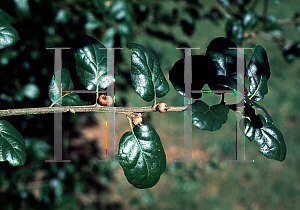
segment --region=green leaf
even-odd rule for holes
[[[242,24],[239,20],[229,19],[228,20],[226,24],[226,33],[228,38],[238,44],[238,45],[242,43],[244,30]]]
[[[112,4],[110,9],[110,13],[111,17],[114,17],[117,21],[124,20],[124,19],[128,21],[132,20],[131,19],[130,3],[126,0],[115,0]]]
[[[73,52],[76,62],[76,70],[82,84],[89,90],[93,90],[97,91],[101,89],[104,89],[111,84],[115,82],[115,78],[118,75],[117,68],[115,68],[115,77],[108,76],[107,71],[107,49],[106,51],[105,46],[93,38],[89,36],[81,34],[79,34],[75,37],[73,48]]]
[[[28,2],[28,0],[14,0],[16,7],[16,12],[19,16],[28,17],[30,16],[30,8]]]
[[[118,30],[114,27],[113,27],[106,29],[106,30],[103,36],[103,41],[105,45],[109,47],[113,47],[114,46],[115,38],[117,31]]]
[[[219,3],[225,8],[229,8],[230,6],[230,1],[228,0],[218,0]]]
[[[16,19],[12,17],[8,14],[2,10],[0,8],[0,19],[2,19],[8,23],[16,23],[17,20]]]
[[[145,188],[149,188],[155,185],[159,181],[161,174],[165,171],[166,165],[166,158],[164,150],[160,139],[154,128],[147,125],[140,126],[136,126],[133,128],[133,132],[130,131],[123,134],[120,141],[119,146],[118,158],[119,158],[121,167],[123,168],[125,175],[129,183],[138,188],[144,189]]]
[[[128,49],[132,51],[131,62],[131,77],[132,85],[135,91],[140,95],[142,99],[148,102],[153,100],[156,97],[162,97],[166,95],[169,91],[169,86],[162,72],[158,61],[154,55],[143,46],[135,43],[131,43],[126,45]]]
[[[0,49],[2,49],[8,46],[12,45],[19,40],[18,34],[16,30],[8,23],[4,20],[0,18]]]
[[[222,104],[215,105],[211,106],[208,105],[204,102],[200,100],[196,100],[192,105],[192,119],[193,125],[202,130],[216,131],[217,130],[221,128],[223,123],[224,124],[227,120],[227,115],[229,111],[228,107]]]
[[[23,138],[19,132],[8,122],[4,120],[0,120],[0,160],[1,162],[6,161],[8,161],[10,165],[15,166],[19,166],[24,165],[24,164],[26,160],[26,155],[25,151],[26,149],[25,142]]]
[[[211,76],[208,81],[209,88],[214,92],[214,90],[220,90],[225,92],[227,90],[232,90],[237,91],[237,81],[244,81],[244,75],[237,75],[237,49],[231,49],[238,47],[232,41],[228,39],[223,37],[219,37],[212,40],[207,48],[206,53],[209,62],[208,63],[210,71]]]
[[[264,119],[259,113],[258,116],[261,121],[263,125],[263,127],[259,128],[255,128],[251,125],[251,121],[249,117],[245,118],[244,125],[244,129],[242,128],[240,123],[240,128],[242,129],[249,140],[251,141],[256,140],[260,148],[259,150],[262,154],[268,158],[273,159],[280,161],[284,160],[286,156],[286,147],[282,133],[273,125],[273,123],[266,121],[267,119],[268,118]]]
[[[237,47],[234,42],[233,42],[229,39],[223,37],[219,37],[212,40],[207,48],[206,52],[206,56],[211,60],[212,64],[212,68],[211,70],[213,75],[233,76],[237,74],[237,50],[233,49],[228,49],[231,48],[237,48]]]
[[[85,25],[85,29],[88,30],[94,30],[98,28],[101,28],[99,27],[103,24],[102,23],[99,19],[96,18],[92,12],[89,12],[85,15],[87,15],[87,21]]]
[[[206,56],[200,55],[193,55],[192,58],[192,82],[191,86],[192,90],[195,90],[200,91],[206,83],[208,79],[208,70],[209,72],[207,65]],[[169,71],[169,79],[171,82],[174,88],[180,95],[185,96],[185,92],[184,73],[184,58],[179,60],[174,64],[174,66]],[[200,93],[193,93],[191,94],[193,99],[197,99],[201,98],[202,94]]]
[[[282,34],[282,30],[281,28],[277,23],[277,17],[273,15],[270,15],[266,17],[263,27],[264,31],[268,32],[275,35],[280,35]]]
[[[254,25],[255,26],[257,22],[257,16],[252,10],[246,9],[245,14],[243,16],[243,26],[248,29],[253,29]]]
[[[88,105],[88,102],[82,101],[78,95],[79,94],[73,93],[62,93],[62,97],[61,100],[58,100],[58,98],[55,98],[55,93],[59,91],[57,84],[55,82],[55,75],[53,76],[48,89],[49,89],[49,92],[48,92],[50,100],[54,103],[55,101],[56,103],[57,104],[63,106],[77,106]],[[74,90],[74,85],[71,79],[70,73],[68,69],[64,68],[63,68],[61,72],[62,81],[58,84],[61,84],[61,91],[66,90]]]
[[[273,119],[272,118],[265,108],[255,102],[251,100],[251,103],[257,108],[263,111],[264,112],[266,121],[269,122],[273,123]]]
[[[246,70],[245,75],[250,81],[250,87],[248,95],[250,99],[257,101],[258,101],[264,98],[264,95],[268,93],[267,82],[267,81],[270,77],[270,68],[268,60],[267,54],[263,47],[258,45],[255,49],[251,59]]]

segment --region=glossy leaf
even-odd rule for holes
[[[56,94],[59,90],[57,85],[55,82],[55,76],[53,76],[49,86],[48,88],[49,92],[48,92],[50,100],[53,102],[57,101],[56,102],[56,104],[63,106],[75,106],[88,105],[88,102],[86,102],[82,101],[78,95],[79,94],[73,93],[62,93],[62,97],[61,100],[58,100],[58,98],[55,98],[55,92]],[[61,91],[66,90],[74,90],[74,85],[71,78],[70,73],[67,68],[63,68],[61,72],[61,80],[62,78],[60,85],[61,83]]]
[[[0,120],[0,160],[1,162],[6,161],[8,161],[10,165],[15,166],[19,166],[24,165],[24,164],[26,160],[26,154],[25,150],[26,150],[25,142],[23,138],[19,132],[8,122],[4,120]]]
[[[223,37],[213,39],[207,48],[206,53],[207,58],[209,62],[208,63],[210,66],[210,74],[211,76],[208,82],[209,87],[212,91],[217,90],[237,90],[237,50],[228,48],[236,48],[237,46],[232,41],[228,39]]]
[[[155,130],[151,127],[147,125],[139,126],[135,126],[132,133],[131,131],[125,133],[121,138],[119,145],[118,157],[120,161],[120,164],[124,171],[126,177],[129,183],[138,188],[149,188],[155,185],[159,181],[161,174],[165,171],[166,165],[166,158],[164,150],[162,144],[158,135]]]
[[[265,52],[264,48],[258,45],[255,49],[251,59],[246,70],[245,75],[250,81],[250,87],[248,95],[250,99],[252,99],[256,101],[258,101],[264,98],[264,95],[268,93],[267,82],[267,81],[270,77],[270,68],[266,51]]]
[[[106,87],[115,82],[115,78],[118,75],[117,68],[115,68],[115,77],[112,76],[108,76],[107,71],[107,51],[103,45],[92,37],[86,35],[78,34],[74,41],[73,52],[76,62],[76,70],[82,84],[89,90],[98,90],[108,88]]]
[[[265,115],[265,120],[266,118],[267,122],[269,122],[273,123],[273,120],[271,116],[267,111],[265,108],[253,101],[250,102],[257,108],[263,111]]]
[[[154,55],[143,46],[135,43],[131,43],[126,45],[128,49],[133,52],[131,58],[131,72],[130,70],[132,85],[135,91],[140,95],[142,99],[148,102],[153,100],[156,97],[162,97],[166,95],[169,91],[169,86],[162,72],[158,61]]]
[[[12,45],[19,40],[18,34],[16,30],[7,22],[4,20],[0,18],[0,49],[2,49],[8,46]]]
[[[231,76],[231,77],[237,74],[236,72],[237,66],[237,50],[231,49],[228,48],[236,48],[237,46],[230,40],[226,38],[222,37],[219,37],[212,40],[207,48],[206,53],[206,55],[211,62],[212,67],[211,71],[210,69],[212,75],[216,75]]]
[[[263,127],[259,128],[255,128],[251,125],[251,121],[250,118],[245,118],[244,124],[245,128],[243,129],[240,123],[240,128],[242,129],[249,140],[251,141],[256,140],[260,148],[259,150],[262,154],[268,158],[273,159],[280,161],[284,160],[286,156],[286,147],[282,133],[272,124],[274,123],[269,122],[260,115],[258,115],[263,125]]]
[[[222,104],[215,105],[211,106],[208,105],[204,102],[200,100],[196,100],[192,105],[192,119],[193,125],[202,130],[216,131],[217,130],[221,128],[223,123],[224,124],[227,120],[227,115],[229,111],[228,107]]]
[[[207,65],[206,57],[202,55],[193,55],[192,58],[192,82],[191,86],[192,90],[195,90],[200,91],[206,83],[208,79],[208,70],[209,72]],[[185,92],[184,73],[184,59],[181,59],[177,61],[169,72],[169,79],[171,82],[174,88],[177,92],[183,96],[185,96]],[[200,93],[192,93],[192,98],[197,99],[201,98],[202,94]]]

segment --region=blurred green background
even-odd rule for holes
[[[263,30],[271,36],[284,38],[285,43],[269,41],[258,35],[242,41],[238,46],[247,47],[263,46],[268,54],[271,70],[271,77],[268,82],[269,92],[260,103],[266,108],[273,118],[275,126],[283,133],[287,147],[287,158],[282,162],[268,159],[259,153],[257,143],[245,140],[246,159],[256,161],[252,163],[231,163],[227,161],[235,159],[236,129],[236,114],[230,111],[227,123],[219,130],[214,132],[202,131],[193,126],[193,160],[202,160],[198,163],[179,163],[174,160],[183,160],[183,113],[146,113],[143,122],[154,127],[161,138],[167,157],[167,167],[160,180],[152,189],[138,190],[127,182],[122,169],[117,162],[99,164],[98,159],[105,159],[105,125],[106,115],[90,113],[63,114],[64,159],[72,159],[72,163],[46,163],[45,160],[53,159],[53,115],[2,117],[19,130],[25,139],[27,147],[27,160],[23,167],[12,167],[6,162],[0,163],[0,209],[156,209],[209,209],[218,210],[299,209],[300,203],[299,148],[297,141],[300,137],[297,127],[300,123],[299,92],[300,61],[297,49],[287,55],[288,43],[298,43],[300,33],[295,24],[280,25],[269,28],[261,21],[247,33],[258,28]],[[48,89],[54,70],[54,53],[45,47],[70,47],[77,33],[90,35],[108,47],[122,47],[124,50],[116,50],[116,61],[120,74],[116,82],[116,106],[149,106],[152,102],[146,103],[135,93],[130,85],[130,59],[131,53],[124,44],[131,42],[139,43],[155,54],[167,79],[169,71],[177,60],[183,58],[183,52],[177,47],[200,47],[200,50],[192,50],[193,55],[204,54],[207,46],[211,40],[217,37],[226,37],[226,10],[216,0],[158,1],[118,0],[112,1],[96,0],[90,1],[76,0],[9,0],[0,2],[1,9],[18,20],[13,25],[21,38],[16,44],[0,51],[0,109],[6,109],[49,106]],[[296,17],[299,10],[298,0],[269,0],[267,15],[278,20]],[[122,115],[116,115],[115,153],[117,154],[119,140],[124,133],[130,130],[127,119]],[[74,60],[71,51],[65,50],[63,54],[63,67],[69,68],[76,89],[83,89],[76,77]],[[238,13],[239,4],[244,4],[248,7],[255,5],[255,12],[260,16],[264,14],[264,1],[238,1],[229,1],[231,10]],[[173,106],[184,105],[183,97],[178,94],[169,82],[171,89],[167,96],[157,100]],[[220,97],[212,94],[204,94],[202,100],[209,104],[214,104],[220,102]],[[231,103],[235,101],[235,96],[226,95],[225,101]],[[80,95],[88,101],[90,96]],[[248,61],[252,53],[247,51]]]

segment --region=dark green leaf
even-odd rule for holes
[[[115,19],[119,21],[124,19],[128,21],[132,20],[131,19],[131,11],[129,6],[129,2],[126,0],[114,0],[112,4],[110,10],[110,15],[115,18]]]
[[[186,15],[186,17],[180,21],[180,24],[183,31],[186,35],[191,36],[193,33],[195,29],[195,23],[193,17],[190,15]]]
[[[29,1],[27,0],[14,0],[14,1],[16,5],[16,11],[19,16],[26,17],[30,16],[30,12]]]
[[[130,42],[130,41],[132,37],[132,25],[131,21],[121,21],[121,22],[117,24],[118,31],[121,38],[121,42],[125,44],[129,42]]]
[[[19,132],[8,122],[4,120],[0,120],[0,160],[1,162],[6,161],[8,161],[10,165],[15,166],[19,166],[24,165],[24,164],[26,160],[26,154],[25,150],[26,150],[25,142],[23,138]]]
[[[256,25],[257,21],[257,17],[256,15],[253,11],[249,10],[244,11],[246,12],[243,16],[243,25],[245,28],[254,29],[252,28]]]
[[[244,30],[241,22],[238,20],[229,19],[226,24],[226,33],[228,38],[238,44],[238,45],[242,43]]]
[[[267,81],[270,77],[270,68],[266,51],[265,52],[264,48],[258,45],[255,49],[255,50],[250,61],[246,70],[245,75],[250,81],[250,87],[248,95],[250,99],[257,101],[258,101],[264,98],[264,95],[268,93],[267,82]]]
[[[237,49],[228,49],[231,48],[236,48],[237,46],[230,40],[226,38],[220,37],[214,39],[207,48],[206,53],[208,63],[210,67],[210,74],[211,76],[208,81],[209,86],[212,91],[216,90],[220,90],[224,91],[229,90],[237,90]],[[244,75],[239,76],[239,80],[244,79]]]
[[[162,97],[166,95],[169,91],[169,86],[162,72],[158,61],[154,55],[143,46],[135,43],[131,43],[126,45],[128,49],[132,51],[131,62],[131,77],[132,85],[135,91],[140,95],[142,99],[148,102],[153,100],[156,97]]]
[[[87,21],[85,25],[85,29],[88,30],[94,30],[98,28],[101,28],[99,27],[103,24],[102,23],[99,19],[96,18],[92,12],[89,12],[85,15],[87,15]]]
[[[208,105],[204,102],[200,100],[196,100],[192,105],[192,121],[195,126],[200,129],[203,130],[215,131],[221,128],[223,123],[224,124],[227,120],[227,115],[229,111],[228,107],[222,104],[215,105],[211,106]]]
[[[237,80],[234,78],[226,76],[220,75],[212,77],[210,82],[209,83],[209,87],[213,93],[214,91],[215,90],[220,90],[225,92],[227,90],[232,90],[236,91],[237,89]]]
[[[12,45],[19,40],[18,34],[16,30],[8,23],[4,20],[0,18],[0,49],[2,49],[8,46]]]
[[[284,160],[286,156],[286,147],[282,133],[273,125],[273,123],[266,121],[268,119],[264,119],[261,115],[257,115],[261,121],[263,125],[263,127],[259,128],[254,128],[251,124],[251,122],[250,118],[246,117],[244,122],[245,128],[243,129],[240,123],[240,128],[242,129],[249,140],[251,141],[255,140],[259,144],[260,150],[261,153],[268,158],[273,159],[280,161]]]
[[[133,127],[133,132],[127,132],[122,136],[119,144],[119,148],[118,157],[121,165],[124,171],[126,177],[129,183],[138,188],[149,188],[155,185],[159,181],[161,174],[165,171],[166,165],[166,158],[164,150],[162,144],[158,135],[155,130],[151,127],[147,125],[142,125],[141,127],[137,126]]]
[[[48,92],[50,100],[53,102],[57,102],[55,103],[62,106],[75,106],[88,105],[88,102],[86,102],[82,101],[76,93],[62,93],[62,97],[61,100],[57,100],[60,98],[55,98],[55,92],[56,94],[59,90],[57,84],[56,82],[55,84],[55,76],[53,76],[53,77],[48,88],[49,92]],[[70,74],[68,70],[69,69],[63,68],[61,74],[62,79],[60,85],[61,83],[61,91],[66,90],[74,90],[74,85],[71,79],[71,78]]]
[[[207,48],[206,53],[206,55],[208,58],[212,63],[211,75],[216,75],[231,76],[231,77],[237,74],[237,50],[228,48],[236,48],[237,46],[230,40],[226,38],[222,37],[219,37],[212,40]]]
[[[114,45],[115,40],[115,36],[117,32],[117,29],[114,27],[112,27],[107,29],[106,28],[106,32],[105,30],[103,41],[104,39],[104,44],[109,47],[113,47]]]
[[[208,69],[207,64],[206,57],[202,55],[196,55],[192,56],[192,82],[191,86],[192,90],[194,90],[201,91],[208,79]],[[181,59],[177,61],[169,72],[169,79],[177,92],[182,95],[185,96],[185,92],[184,73],[184,59]],[[200,93],[192,93],[192,98],[197,99],[201,98],[202,94]]]
[[[2,19],[8,23],[16,23],[16,19],[12,17],[8,14],[2,10],[0,8],[0,19]]]
[[[229,8],[230,6],[230,1],[228,0],[218,0],[219,3],[225,8]]]
[[[282,34],[282,30],[280,26],[277,23],[277,17],[273,15],[268,15],[270,16],[267,16],[263,26],[263,29],[268,32],[274,34],[279,35],[277,34]]]
[[[266,118],[267,122],[269,122],[273,123],[273,119],[272,118],[265,108],[253,101],[250,102],[257,108],[263,111],[265,115],[265,120]]]
[[[99,91],[97,90],[108,88],[106,87],[115,82],[115,78],[118,75],[117,68],[115,68],[115,77],[112,76],[108,76],[107,71],[107,51],[103,45],[93,38],[86,35],[78,34],[74,41],[73,52],[76,62],[76,70],[82,84],[89,90],[94,90]]]

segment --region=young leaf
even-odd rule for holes
[[[250,89],[248,94],[249,98],[253,100],[258,101],[264,98],[264,95],[268,93],[267,82],[267,81],[270,77],[270,68],[268,60],[267,54],[263,47],[258,45],[255,49],[250,61],[246,70],[245,75],[250,81]]]
[[[0,49],[2,49],[8,46],[12,45],[19,40],[18,34],[16,30],[7,22],[4,20],[0,18]]]
[[[115,76],[108,76],[107,71],[107,51],[103,45],[93,38],[89,36],[81,34],[78,34],[74,41],[73,52],[76,62],[76,70],[82,84],[89,90],[94,90],[98,91],[100,89],[104,89],[111,84],[115,82],[115,78],[118,74],[116,67],[115,70]]]
[[[162,144],[158,135],[155,130],[151,127],[147,125],[140,126],[136,126],[133,128],[133,132],[130,131],[123,134],[120,141],[119,146],[118,158],[119,158],[121,167],[123,168],[125,175],[129,183],[138,188],[149,188],[155,185],[159,181],[161,174],[165,171],[166,165],[166,158],[164,150]]]
[[[132,85],[135,91],[140,95],[142,99],[148,102],[153,100],[156,97],[162,97],[166,95],[169,91],[169,86],[162,72],[158,61],[153,54],[141,45],[135,43],[131,43],[126,45],[128,49],[132,51],[131,62],[131,77]]]
[[[259,149],[262,154],[268,158],[273,159],[280,161],[284,160],[286,156],[286,147],[282,133],[273,125],[273,123],[267,121],[267,117],[265,120],[259,113],[258,116],[261,121],[263,125],[264,126],[260,128],[256,128],[251,125],[251,120],[247,116],[244,120],[244,129],[242,128],[240,123],[240,128],[242,129],[249,140],[251,141],[255,140],[258,144],[260,148],[261,149]]]
[[[57,83],[55,83],[55,76],[53,76],[48,89],[49,89],[49,92],[48,92],[50,100],[53,102],[57,102],[55,103],[62,106],[77,106],[88,105],[88,102],[82,101],[76,93],[62,93],[62,97],[61,100],[57,100],[60,98],[55,98],[55,93],[59,92],[58,91]],[[74,85],[71,79],[68,69],[64,68],[63,67],[61,74],[62,80],[60,84],[61,84],[61,91],[64,90],[74,90]]]
[[[191,86],[192,90],[196,90],[198,91],[202,90],[203,87],[207,81],[208,68],[207,65],[206,57],[202,55],[196,55],[192,56],[192,82]],[[169,69],[169,79],[177,92],[182,95],[185,96],[185,92],[184,73],[184,59],[179,59],[174,65],[170,71]],[[197,99],[201,98],[202,94],[200,93],[192,93],[192,98]]]
[[[215,105],[211,106],[208,105],[204,102],[200,100],[196,100],[192,105],[192,119],[193,125],[202,130],[216,131],[217,130],[221,128],[223,123],[224,124],[227,120],[227,115],[229,111],[228,107],[222,104]]]
[[[26,149],[25,142],[23,138],[19,132],[8,122],[4,120],[0,120],[0,160],[1,162],[6,161],[8,161],[10,165],[15,166],[19,166],[24,165],[24,164],[26,160],[26,155],[25,151]]]

